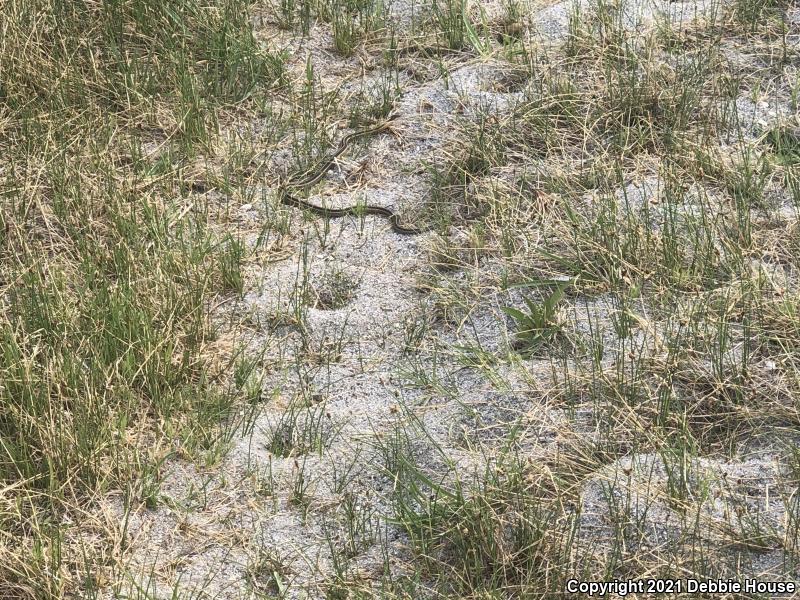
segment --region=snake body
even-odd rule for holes
[[[390,122],[388,120],[377,126],[357,131],[343,137],[336,149],[328,158],[301,179],[291,178],[279,188],[280,201],[284,204],[289,206],[308,210],[313,213],[328,218],[338,218],[348,216],[375,215],[386,218],[394,232],[403,235],[417,235],[432,230],[431,226],[419,227],[401,224],[399,215],[390,209],[381,206],[371,205],[350,206],[343,208],[330,208],[316,205],[297,197],[289,191],[293,189],[304,189],[319,182],[341,154],[345,151],[353,140],[362,137],[376,134],[387,130]]]

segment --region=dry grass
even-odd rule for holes
[[[0,35],[0,596],[11,598],[523,598],[562,595],[569,579],[726,577],[797,581],[799,391],[800,124],[797,120],[798,8],[784,0],[649,4],[598,1],[552,7],[445,0],[429,6],[349,0],[60,2],[7,0]],[[385,202],[435,226],[435,233],[398,239],[372,217],[329,221],[282,206],[275,191],[282,176],[310,168],[335,147],[344,131],[367,126],[395,113],[390,134],[358,141],[314,192],[316,202]]]

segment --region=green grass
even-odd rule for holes
[[[510,386],[501,373],[525,373],[531,380],[529,393],[565,410],[592,411],[591,441],[574,432],[545,463],[547,485],[515,494],[514,476],[525,478],[525,468],[513,463],[513,450],[525,422],[507,427],[509,448],[483,443],[468,448],[485,454],[486,471],[466,474],[443,462],[424,459],[438,450],[412,451],[405,434],[393,436],[386,462],[395,486],[395,515],[409,536],[424,574],[418,588],[434,589],[436,597],[544,597],[561,592],[566,576],[608,579],[633,573],[705,574],[734,569],[719,542],[686,527],[683,540],[698,544],[694,553],[678,548],[642,557],[633,549],[647,534],[641,507],[619,496],[625,486],[603,485],[613,539],[609,547],[593,548],[591,539],[577,535],[565,506],[579,505],[581,489],[604,467],[625,456],[656,451],[665,468],[666,483],[656,494],[686,518],[706,518],[706,493],[717,484],[694,472],[697,457],[723,461],[743,457],[752,440],[796,430],[790,393],[796,382],[792,321],[776,346],[775,311],[784,311],[786,289],[752,261],[765,256],[793,270],[797,264],[776,236],[792,236],[795,216],[777,217],[776,182],[792,197],[792,129],[771,129],[757,146],[719,147],[720,132],[746,127],[730,100],[747,92],[744,81],[731,81],[721,68],[720,36],[732,36],[731,18],[769,36],[780,7],[771,5],[762,11],[737,5],[735,11],[683,29],[657,28],[652,37],[625,28],[616,4],[599,3],[573,16],[564,56],[556,66],[533,64],[531,99],[520,102],[486,144],[466,126],[464,140],[477,140],[475,162],[490,168],[457,170],[471,178],[438,178],[437,194],[451,194],[440,204],[465,211],[451,221],[480,248],[480,257],[503,257],[501,278],[460,257],[466,255],[463,237],[453,244],[437,241],[428,286],[436,315],[449,315],[438,326],[469,329],[470,319],[497,290],[567,276],[573,283],[568,298],[542,293],[543,301],[509,308],[509,347],[528,349],[528,363],[501,349],[485,357],[479,345],[448,344],[429,346],[415,337],[413,347],[429,359],[409,358],[404,376],[433,400],[446,394],[436,383],[448,379],[448,358],[497,390]],[[724,535],[746,548],[741,559],[778,548],[791,563],[795,552],[785,536],[745,509]],[[497,538],[517,497],[527,527],[545,515],[547,534],[519,546]],[[553,309],[547,297],[565,304],[558,330],[570,340],[568,348],[544,356],[530,353],[553,328]],[[518,172],[542,160],[546,166],[513,185],[481,185],[496,172]],[[653,180],[651,195],[641,200],[631,182]],[[544,582],[527,577],[531,572],[558,573]],[[545,560],[528,569],[517,569],[519,560]],[[771,66],[779,72],[785,57],[778,51]],[[543,383],[541,367],[549,362],[552,379]],[[795,478],[780,482],[795,491]],[[554,539],[570,546],[563,555]],[[467,214],[466,206],[483,207]]]
[[[389,4],[358,0],[9,1],[0,24],[0,596],[12,598],[157,597],[157,579],[174,598],[200,597],[225,567],[242,576],[229,584],[263,599],[300,593],[329,598],[527,598],[560,596],[568,578],[746,576],[763,557],[780,558],[775,577],[792,577],[797,555],[798,299],[799,183],[797,125],[778,113],[765,125],[750,116],[748,106],[796,105],[797,51],[788,43],[790,2],[737,0],[703,18],[672,26],[661,17],[632,29],[619,2],[599,0],[571,13],[563,47],[546,49],[533,39],[521,6],[506,2],[500,14],[457,0],[412,6],[401,29]],[[390,132],[341,156],[317,191],[370,192],[393,174],[428,182],[416,217],[437,227],[428,237],[372,241],[371,218],[326,222],[279,204],[275,183],[321,163],[347,131],[373,124],[400,109]],[[174,539],[235,551],[196,582],[182,582],[200,551],[168,557],[165,569],[135,562],[153,549],[127,528],[137,521],[161,523],[167,510],[175,515]],[[372,317],[394,308],[369,279],[394,267],[351,254],[392,249],[400,249],[403,317],[386,324]],[[262,276],[288,257],[296,261],[279,291],[260,289]],[[464,94],[450,83],[479,66],[492,72]],[[228,451],[249,438],[246,474],[230,468]],[[478,89],[510,100],[500,111],[469,96]],[[674,535],[652,545],[654,521]],[[777,466],[774,474],[756,451],[766,448]],[[433,150],[427,155],[417,131],[430,133]],[[207,529],[191,530],[199,513]]]
[[[209,320],[209,305],[222,294],[242,292],[243,245],[230,235],[219,236],[205,219],[203,202],[182,193],[182,166],[216,137],[219,109],[253,99],[282,83],[282,59],[258,49],[248,25],[244,2],[125,2],[95,3],[46,1],[6,3],[0,54],[0,145],[3,155],[0,197],[3,316],[0,320],[0,480],[10,493],[1,507],[3,562],[0,574],[2,595],[47,598],[81,590],[107,565],[91,561],[98,548],[84,549],[84,564],[57,524],[65,511],[92,504],[97,495],[116,488],[130,491],[130,503],[158,504],[158,466],[165,458],[151,451],[149,439],[174,439],[181,451],[196,457],[218,453],[227,436],[218,426],[232,418],[236,393],[220,385],[206,353],[218,330]]]

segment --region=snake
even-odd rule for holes
[[[417,235],[433,230],[432,226],[417,226],[402,224],[399,214],[385,207],[370,204],[349,206],[344,208],[331,208],[317,205],[299,198],[290,192],[295,189],[304,189],[314,185],[319,182],[333,165],[336,159],[345,152],[353,140],[363,137],[375,135],[389,129],[392,117],[378,125],[357,131],[344,136],[334,151],[315,168],[292,177],[279,186],[279,196],[282,204],[296,208],[305,209],[315,214],[328,218],[339,218],[347,216],[375,215],[386,218],[395,233],[403,235]]]

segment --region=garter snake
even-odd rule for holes
[[[416,235],[432,230],[431,226],[419,227],[401,224],[399,214],[385,207],[373,205],[359,205],[342,208],[332,208],[320,206],[301,199],[290,193],[294,189],[303,189],[314,185],[320,181],[332,166],[337,158],[345,151],[354,139],[377,134],[387,130],[390,125],[391,118],[377,126],[356,131],[343,137],[335,151],[320,164],[309,172],[302,178],[291,177],[279,187],[280,201],[285,205],[308,210],[313,213],[328,218],[338,218],[346,216],[376,215],[386,218],[394,232],[403,235]]]

